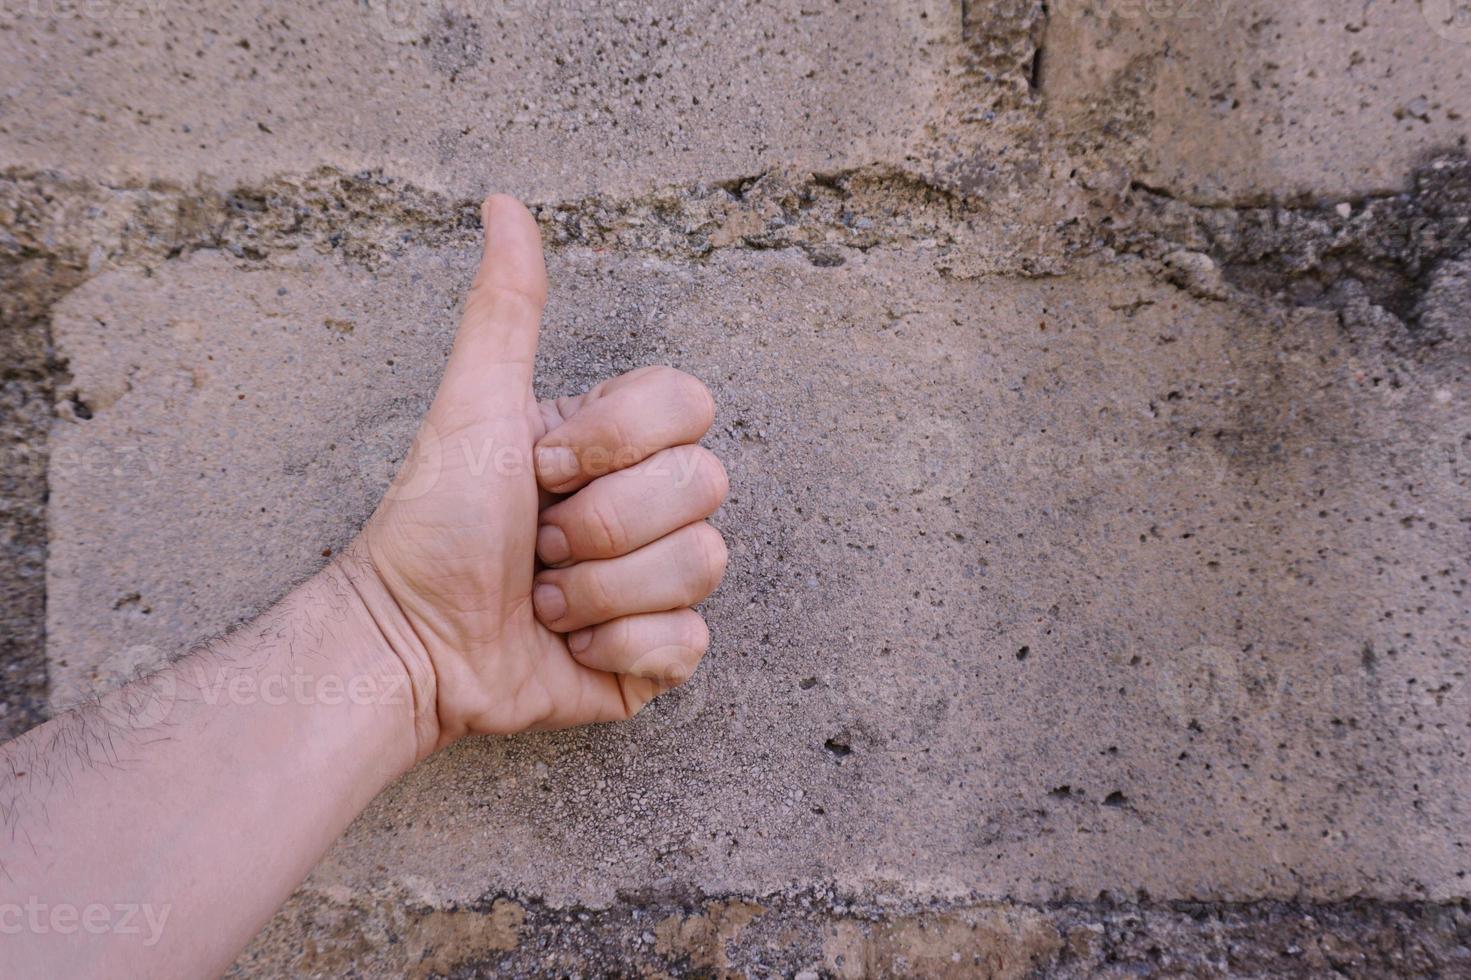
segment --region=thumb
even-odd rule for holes
[[[484,415],[508,414],[523,410],[531,395],[532,371],[538,342],[540,319],[547,297],[547,281],[539,229],[528,209],[508,195],[492,195],[483,202],[484,254],[466,300],[463,316],[435,403],[461,421]]]

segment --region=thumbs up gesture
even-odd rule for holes
[[[697,443],[713,421],[713,398],[699,380],[669,367],[646,367],[601,383],[583,394],[537,402],[531,380],[548,285],[538,229],[530,213],[513,198],[497,195],[483,202],[484,252],[441,383],[402,471],[342,562],[377,631],[408,672],[420,758],[466,734],[518,732],[629,718],[654,696],[690,677],[710,640],[702,617],[690,607],[714,591],[725,571],[726,550],[720,534],[706,522],[728,492],[725,471],[716,457]]]

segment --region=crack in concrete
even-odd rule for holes
[[[412,245],[471,247],[478,241],[478,200],[450,199],[374,171],[349,175],[325,168],[301,178],[279,178],[266,184],[219,190],[162,185],[112,186],[46,173],[10,172],[0,177],[0,216],[13,242],[33,255],[87,254],[88,266],[146,264],[198,249],[219,249],[251,261],[300,246],[340,252],[367,265]],[[662,188],[634,198],[590,197],[568,202],[532,203],[551,248],[579,247],[613,249],[696,260],[724,248],[798,248],[816,257],[834,248],[900,247],[922,239],[953,239],[952,230],[982,210],[977,204],[904,171],[878,165],[824,173],[779,170],[712,183]]]
[[[1043,86],[1043,71],[1046,34],[1049,23],[1050,13],[1046,0],[1041,0],[1038,24],[1034,29],[1034,51],[1029,66],[1027,75],[1029,87],[1033,93],[1041,93]]]
[[[51,311],[55,303],[87,278],[81,256],[64,249],[53,250],[6,233],[13,211],[0,216],[0,314],[0,456],[0,524],[7,532],[0,536],[0,741],[18,734],[46,719],[48,684],[44,639],[48,433],[57,386],[66,382],[65,366],[58,362],[50,335]]]
[[[386,974],[475,976],[559,973],[607,975],[826,976],[1082,977],[1137,972],[1213,977],[1345,973],[1363,976],[1432,973],[1461,958],[1471,936],[1471,915],[1464,903],[1344,901],[1332,903],[1119,901],[1104,893],[1094,900],[1037,905],[983,900],[868,909],[848,904],[822,889],[760,896],[679,894],[626,896],[607,908],[550,905],[534,896],[498,892],[472,902],[438,906],[392,891],[348,897],[307,891],[300,892],[237,963],[231,975],[241,977],[372,969]],[[306,948],[291,938],[305,934],[321,938]]]
[[[1109,245],[1117,251],[1159,260],[1181,250],[1206,256],[1219,268],[1223,281],[1248,295],[1257,295],[1285,305],[1333,309],[1352,333],[1388,328],[1413,346],[1435,346],[1447,339],[1448,325],[1436,322],[1428,296],[1440,277],[1457,273],[1456,266],[1471,254],[1471,157],[1457,153],[1433,156],[1414,172],[1407,190],[1327,204],[1235,208],[1189,204],[1159,190],[1134,183],[1132,218],[1110,227]]]

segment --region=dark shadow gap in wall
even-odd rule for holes
[[[1041,26],[1036,30],[1037,35],[1035,48],[1028,72],[1028,81],[1030,89],[1033,93],[1040,92],[1042,86],[1045,44],[1044,44],[1049,15],[1048,3],[1042,2],[1039,21]]]

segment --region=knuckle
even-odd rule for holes
[[[679,384],[679,379],[686,376],[685,372],[666,364],[657,364],[647,367],[647,380],[666,386],[672,386]]]
[[[695,577],[700,599],[713,592],[723,578],[728,560],[728,550],[721,533],[708,523],[702,523],[694,530],[694,538],[698,556],[697,573]]]
[[[615,460],[618,448],[625,445],[624,425],[615,418],[594,422],[577,434],[581,444],[577,451],[578,472],[586,478],[605,477],[616,468]]]
[[[588,475],[595,477],[602,476],[628,464],[628,453],[635,453],[641,441],[636,426],[631,426],[628,420],[611,413],[595,432],[583,452],[582,469]]]
[[[704,655],[708,650],[711,639],[708,625],[702,616],[692,611],[687,618],[686,644],[696,660]]]
[[[540,316],[544,311],[546,300],[546,289],[533,284],[520,285],[477,279],[472,285],[466,302],[467,308],[478,316],[498,319],[502,316]]]
[[[712,395],[704,383],[692,375],[680,370],[667,366],[660,369],[660,380],[669,387],[674,395],[674,399],[681,412],[700,422],[703,428],[708,428],[715,416],[715,403]]]
[[[626,550],[627,534],[616,508],[610,504],[589,501],[583,516],[584,534],[595,555],[610,557],[620,555]]]
[[[626,717],[631,718],[639,713],[653,698],[657,692],[649,681],[639,678],[625,678],[621,683],[620,688]]]
[[[637,640],[633,623],[627,616],[603,625],[600,629],[606,631],[605,640],[608,644],[610,649],[626,656],[634,647]]]
[[[729,489],[729,478],[725,467],[721,460],[710,450],[695,446],[697,480],[700,485],[700,492],[704,501],[712,511],[727,497]]]
[[[663,690],[676,687],[686,682],[694,672],[697,659],[691,657],[688,650],[682,646],[675,644],[668,646],[662,646],[649,651],[644,676],[656,681]]]
[[[578,573],[568,578],[577,584],[576,612],[579,619],[589,619],[594,622],[601,622],[607,620],[615,606],[615,597],[602,570],[596,566],[583,565],[574,567]],[[573,605],[569,599],[569,616],[573,615]]]

